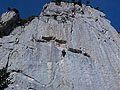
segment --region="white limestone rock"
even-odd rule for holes
[[[45,7],[42,12],[40,16],[35,18],[30,24],[23,27],[20,26],[14,29],[14,30],[9,36],[3,37],[0,41],[0,68],[4,67],[9,58],[9,64],[8,71],[17,70],[11,73],[10,77],[14,79],[12,79],[13,84],[11,84],[4,90],[120,90],[120,38],[116,30],[111,26],[110,21],[105,18],[105,14],[92,8],[88,6],[83,5],[82,7],[68,3],[63,3],[63,1],[59,7],[53,3],[43,6]]]
[[[4,30],[3,31],[5,35],[9,35],[10,33],[13,29],[13,28],[18,20],[19,16],[18,14],[17,14],[13,11],[8,11],[10,12],[3,13],[1,17],[0,18],[0,30]]]

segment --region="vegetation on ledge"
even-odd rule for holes
[[[3,90],[8,87],[9,84],[11,84],[10,77],[9,79],[10,72],[7,72],[7,67],[2,67],[4,68],[0,69],[0,90]]]

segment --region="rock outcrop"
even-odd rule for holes
[[[9,60],[9,66],[7,70],[11,72],[10,77],[13,83],[8,86],[5,90],[120,90],[120,39],[118,34],[116,30],[111,26],[110,21],[105,18],[105,14],[88,6],[82,5],[83,6],[75,5],[71,3],[63,3],[59,6],[54,3],[46,4],[43,9],[39,17],[37,17],[30,23],[24,27],[20,26],[16,27],[11,34],[0,39],[0,68],[4,67]]]
[[[18,20],[19,16],[18,14],[17,14],[13,11],[8,11],[10,12],[3,13],[0,19],[0,30],[2,30],[5,35],[9,35],[11,33],[15,26]]]

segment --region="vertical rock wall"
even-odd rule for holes
[[[0,39],[0,68],[4,67],[9,58],[9,64],[8,71],[12,71],[10,76],[12,79],[13,84],[10,84],[6,90],[120,90],[120,42],[119,36],[115,29],[110,25],[110,21],[105,18],[105,14],[92,8],[88,6],[83,5],[82,7],[69,3],[64,3],[62,2],[60,6],[55,5],[55,3],[46,4],[43,8],[43,10],[40,16],[35,18],[32,22],[24,27],[19,26],[15,28],[13,32],[8,36],[4,37]]]

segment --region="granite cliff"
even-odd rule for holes
[[[56,5],[52,2],[49,4],[44,5],[43,9],[39,17],[37,17],[29,23],[22,26],[18,26],[14,28],[8,28],[12,25],[15,24],[17,20],[17,16],[14,11],[4,13],[0,20],[1,23],[0,28],[4,28],[5,32],[11,33],[10,34],[0,39],[0,68],[2,69],[8,63],[7,69],[9,73],[11,71],[10,76],[12,84],[8,84],[10,85],[4,90],[120,90],[120,37],[116,30],[111,26],[110,21],[105,18],[106,16],[104,13],[97,10],[88,6],[82,5],[83,6],[75,5],[71,3],[66,3],[62,2],[60,6]]]

